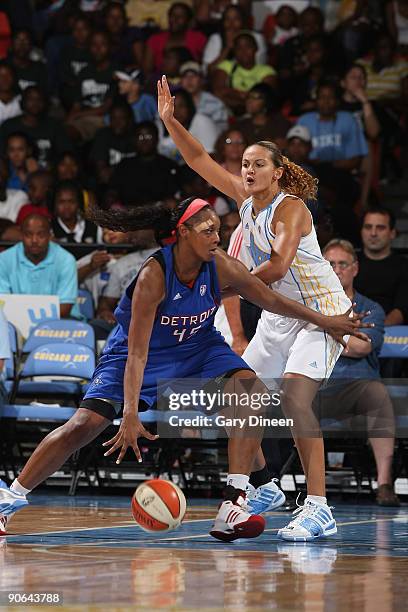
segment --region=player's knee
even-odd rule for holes
[[[79,409],[69,421],[62,426],[62,435],[63,443],[70,447],[79,448],[93,437],[97,436],[100,430],[101,422],[106,420],[103,417],[91,411]]]

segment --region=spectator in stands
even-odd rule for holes
[[[20,97],[17,93],[17,87],[14,70],[13,70],[12,66],[2,61],[0,64],[0,125],[4,123],[6,120],[21,114]]]
[[[62,318],[70,317],[81,318],[76,301],[78,292],[77,273],[75,258],[60,246],[51,242],[50,221],[42,215],[32,214],[25,219],[22,225],[23,240],[0,254],[0,293],[13,294],[58,295],[60,302],[60,314]]]
[[[215,158],[217,162],[221,164],[223,168],[236,175],[241,177],[242,158],[245,148],[249,145],[242,131],[236,127],[232,127],[223,132],[218,138],[215,147]]]
[[[371,342],[351,337],[347,344],[347,350],[338,360],[332,373],[327,387],[320,397],[319,409],[321,417],[329,416],[326,411],[334,408],[334,412],[340,421],[351,415],[367,418],[367,432],[376,462],[378,486],[377,495],[377,503],[382,506],[399,506],[399,501],[393,490],[392,468],[395,438],[393,406],[386,388],[381,381],[378,356],[383,343],[385,314],[380,305],[354,290],[353,282],[358,273],[358,260],[352,244],[346,240],[334,239],[327,244],[323,253],[334,269],[347,295],[356,306],[357,312],[369,312],[365,320],[375,325],[365,330]]]
[[[204,90],[204,80],[201,66],[196,62],[187,62],[180,67],[180,86],[192,96],[196,109],[197,113],[209,117],[215,124],[219,133],[227,128],[229,111],[223,102],[218,98],[208,91]]]
[[[231,211],[221,216],[220,219],[221,223],[220,228],[220,247],[227,251],[230,241],[231,237],[233,233],[236,228],[240,223],[240,217],[238,211]]]
[[[78,82],[73,105],[68,115],[67,124],[73,137],[86,142],[92,139],[98,129],[104,126],[104,116],[110,110],[115,94],[114,78],[115,67],[110,58],[110,44],[107,32],[98,31],[91,34],[90,45],[90,52],[92,60],[89,65],[78,73]]]
[[[107,184],[111,178],[114,168],[124,159],[135,156],[134,141],[134,130],[135,128],[132,109],[125,101],[120,100],[112,105],[109,115],[110,119],[110,125],[101,129],[96,133],[89,156],[89,160],[95,169],[98,180],[101,183]]]
[[[346,69],[341,84],[343,91],[339,109],[345,111],[352,113],[359,121],[365,132],[366,137],[371,140],[375,140],[379,136],[381,128],[378,119],[376,115],[374,105],[369,101],[367,90],[367,77],[365,69],[362,65],[357,64],[353,64]]]
[[[198,197],[207,201],[214,209],[218,216],[226,215],[230,210],[228,199],[222,195],[213,188],[208,182],[186,165],[180,167],[180,178],[181,192],[180,199],[185,199],[189,197]]]
[[[298,125],[294,125],[288,132],[286,136],[287,143],[286,152],[289,159],[301,167],[313,176],[315,176],[315,172],[310,160],[310,155],[312,148],[310,131],[304,126]],[[319,201],[319,193],[316,200],[310,200],[306,202],[309,209],[312,214],[315,225],[318,221],[320,216],[323,212],[321,203]]]
[[[69,138],[64,125],[62,122],[48,115],[46,99],[44,92],[36,86],[29,86],[24,91],[21,98],[21,103],[22,115],[9,119],[3,123],[0,129],[0,137],[2,141],[6,140],[9,134],[17,132],[25,134],[35,146],[38,156],[38,163],[43,167],[50,167],[54,158],[58,155],[65,151],[72,149],[72,144]]]
[[[364,67],[358,64],[352,64],[346,71],[341,82],[343,92],[340,104],[339,109],[344,111],[351,112],[360,123],[364,130],[368,145],[368,155],[363,161],[361,169],[363,174],[363,178],[361,200],[361,207],[365,208],[368,200],[374,174],[375,153],[374,144],[380,135],[381,129],[374,106],[368,98],[367,91],[367,82],[366,73]]]
[[[298,16],[293,7],[283,4],[277,11],[275,15],[271,14],[267,15],[262,27],[262,30],[266,41],[273,47],[280,47],[288,40],[298,35],[299,31],[297,26],[298,20]]]
[[[125,256],[118,260],[111,270],[108,282],[99,301],[96,316],[96,320],[92,322],[97,338],[106,337],[114,326],[117,324],[113,314],[119,300],[130,283],[137,275],[142,265],[150,255],[156,251],[158,247],[155,241],[152,230],[140,230],[132,233],[132,242],[137,250]]]
[[[27,183],[28,175],[38,169],[38,163],[34,156],[33,146],[29,139],[25,134],[19,133],[15,133],[9,135],[5,141],[5,151],[6,157],[9,167],[9,175],[7,183],[7,188],[27,191]]]
[[[236,125],[240,129],[249,145],[262,140],[267,140],[275,142],[280,149],[284,148],[286,144],[286,136],[291,124],[279,111],[275,93],[270,86],[265,83],[259,83],[250,89],[245,102],[246,112],[243,118],[238,121]]]
[[[48,90],[47,72],[45,64],[40,61],[33,61],[30,57],[32,50],[33,42],[31,33],[27,30],[22,29],[13,31],[12,45],[9,60],[8,60],[15,70],[17,83],[21,92],[29,86],[35,85],[44,91]]]
[[[168,75],[168,82],[171,89],[173,91],[180,87],[180,72],[181,66],[187,62],[194,61],[190,51],[185,47],[171,47],[163,51],[163,66],[161,71],[154,71],[147,75],[146,74],[145,89],[151,94],[155,95],[157,87],[157,81],[161,78],[162,74]]]
[[[23,205],[27,203],[28,199],[26,192],[22,190],[12,189],[7,188],[8,177],[9,175],[7,164],[4,159],[0,158],[0,219],[7,219],[14,223],[16,220],[19,212]]]
[[[355,286],[358,291],[380,304],[386,313],[385,325],[397,325],[408,324],[408,267],[406,258],[392,251],[391,244],[396,235],[395,218],[391,210],[384,207],[378,207],[365,212],[362,221],[361,235],[363,247],[363,251],[359,257],[359,271],[355,281]]]
[[[244,32],[237,35],[234,40],[233,53],[232,59],[228,60],[224,60],[217,65],[211,76],[211,80],[213,93],[238,115],[244,111],[246,98],[249,90],[255,85],[259,83],[265,83],[273,87],[276,85],[276,74],[274,69],[270,65],[256,63],[257,42],[251,33]]]
[[[172,197],[176,194],[179,188],[178,168],[176,163],[158,153],[158,130],[155,124],[151,122],[142,122],[135,127],[135,145],[136,157],[122,160],[115,168],[110,184],[117,193],[120,201],[124,206],[136,206]]]
[[[63,181],[72,181],[80,185],[82,190],[82,197],[84,212],[86,213],[89,205],[95,202],[95,195],[90,189],[85,186],[85,181],[81,171],[82,164],[75,153],[71,152],[65,152],[56,160],[55,169],[55,182],[57,183]]]
[[[369,59],[359,59],[358,63],[365,67],[367,78],[367,92],[369,100],[374,100],[380,102],[384,105],[394,105],[401,97],[403,80],[408,76],[408,63],[404,58],[400,57],[396,54],[395,43],[389,34],[384,33],[377,37],[374,49],[373,57]]]
[[[357,221],[354,216],[353,207],[356,203],[360,194],[360,186],[351,172],[360,170],[362,160],[368,153],[367,143],[362,128],[351,113],[337,110],[339,102],[336,85],[323,83],[317,89],[317,111],[304,114],[298,119],[298,124],[307,127],[311,134],[313,147],[310,155],[310,159],[315,168],[321,186],[332,195],[333,216],[336,230],[354,242],[359,240]]]
[[[277,68],[280,79],[280,85],[285,88],[289,87],[288,91],[293,91],[293,79],[296,79],[307,71],[308,66],[305,60],[306,44],[308,40],[315,36],[324,35],[324,16],[320,9],[315,7],[308,7],[300,14],[298,25],[300,30],[298,35],[290,38],[284,44],[278,51],[277,64]]]
[[[248,13],[242,6],[234,4],[229,4],[224,10],[220,26],[220,31],[212,34],[209,38],[205,47],[203,57],[203,64],[205,72],[211,72],[217,65],[225,60],[229,60],[233,58],[234,41],[237,35],[244,30],[249,30]],[[252,31],[251,32],[256,41],[257,47],[255,58],[256,64],[265,64],[267,60],[266,45],[262,34]]]
[[[169,25],[168,30],[154,34],[149,38],[146,45],[144,61],[144,73],[147,75],[154,71],[161,71],[163,68],[163,55],[165,50],[174,47],[185,47],[190,53],[193,59],[200,62],[206,42],[206,38],[201,32],[190,29],[190,25],[193,17],[192,9],[186,4],[181,2],[176,2],[170,6],[168,13],[168,21]]]
[[[17,217],[17,224],[21,225],[26,217],[32,214],[43,215],[50,219],[51,215],[49,204],[53,181],[52,180],[52,176],[47,170],[37,170],[29,175],[27,183],[28,189],[28,203],[22,206]]]
[[[66,111],[71,108],[74,102],[74,92],[77,78],[80,71],[87,67],[91,61],[91,57],[89,49],[89,44],[91,32],[91,25],[88,17],[84,14],[79,14],[74,18],[71,35],[71,39],[64,47],[60,55],[58,69],[59,92],[61,100]]]
[[[315,110],[316,106],[316,95],[318,85],[323,81],[329,81],[336,82],[337,76],[330,66],[329,59],[329,55],[326,38],[320,34],[309,38],[305,43],[305,60],[307,67],[301,74],[291,81],[291,88],[285,91],[288,96],[291,104],[291,115],[296,116],[309,111]]]
[[[82,193],[79,187],[73,182],[67,181],[59,184],[56,188],[54,198],[54,217],[51,223],[51,227],[54,238],[61,243],[67,242],[84,243],[97,243],[102,241],[102,229],[83,217],[82,210],[83,210]]]
[[[0,303],[0,409],[5,402],[7,398],[7,394],[6,389],[4,384],[5,376],[5,360],[12,358],[10,347],[9,340],[8,324],[3,312],[2,303]]]
[[[110,37],[111,43],[111,57],[114,62],[121,66],[131,66],[141,68],[144,48],[142,40],[142,33],[138,28],[128,26],[128,22],[125,8],[122,2],[118,1],[108,2],[104,12],[104,26]]]
[[[232,5],[237,6],[243,11],[243,23],[246,23],[251,20],[252,14],[252,0],[233,0],[231,4],[231,0],[198,0],[195,4],[195,19],[199,24],[201,29],[206,32],[210,32],[219,31],[222,25],[222,21],[226,10]]]
[[[127,254],[128,250],[116,250],[111,253],[104,249],[99,249],[84,256],[77,260],[78,280],[80,286],[88,290],[92,295],[94,303],[96,306],[109,279],[112,268],[120,258]],[[132,239],[132,232],[119,232],[107,229],[103,229],[102,238],[103,245],[123,245],[130,244]]]
[[[388,0],[386,6],[386,15],[388,30],[394,41],[398,46],[400,52],[406,55],[408,51],[408,0]]]
[[[199,140],[208,153],[213,153],[218,133],[215,123],[208,117],[197,112],[192,96],[185,89],[178,89],[175,93],[175,107],[174,114],[177,119],[193,136]],[[164,125],[161,121],[159,124],[159,150],[161,154],[180,163],[184,163],[184,161],[170,136],[165,131]]]
[[[130,106],[132,110],[135,124],[145,121],[155,121],[157,114],[157,103],[154,97],[150,94],[144,92],[142,87],[140,70],[132,70],[127,73],[121,71],[115,72],[118,79],[118,85],[119,93],[126,101]]]

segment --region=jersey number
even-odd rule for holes
[[[175,329],[172,335],[179,336],[179,342],[183,341],[185,335],[187,331],[187,328],[183,328],[182,330]],[[195,327],[190,330],[190,335],[189,333],[188,338],[194,335],[201,327],[201,325],[197,326],[199,327]]]

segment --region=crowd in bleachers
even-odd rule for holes
[[[362,294],[378,302],[385,311],[385,325],[408,324],[408,275],[404,261],[390,250],[395,233],[395,216],[386,207],[383,186],[404,177],[408,137],[408,0],[264,0],[187,0],[179,3],[168,0],[0,0],[0,240],[14,243],[0,253],[0,293],[54,293],[60,297],[60,317],[82,318],[77,302],[79,286],[88,290],[95,305],[92,322],[98,338],[106,338],[114,324],[113,310],[128,281],[135,275],[146,256],[157,246],[152,232],[105,232],[86,218],[89,206],[127,208],[165,201],[169,207],[191,194],[207,199],[221,217],[221,246],[226,249],[239,219],[235,203],[215,190],[185,165],[157,113],[156,82],[165,73],[175,99],[175,116],[227,170],[239,175],[245,146],[259,140],[273,140],[293,160],[319,179],[318,202],[309,202],[322,248],[334,237],[344,239],[362,249],[355,286]]]

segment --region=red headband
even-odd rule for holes
[[[184,223],[202,209],[211,205],[203,199],[197,198],[190,203],[185,211],[177,223],[176,227],[178,227]],[[176,243],[176,230],[173,230],[170,237],[161,241],[166,245]]]

